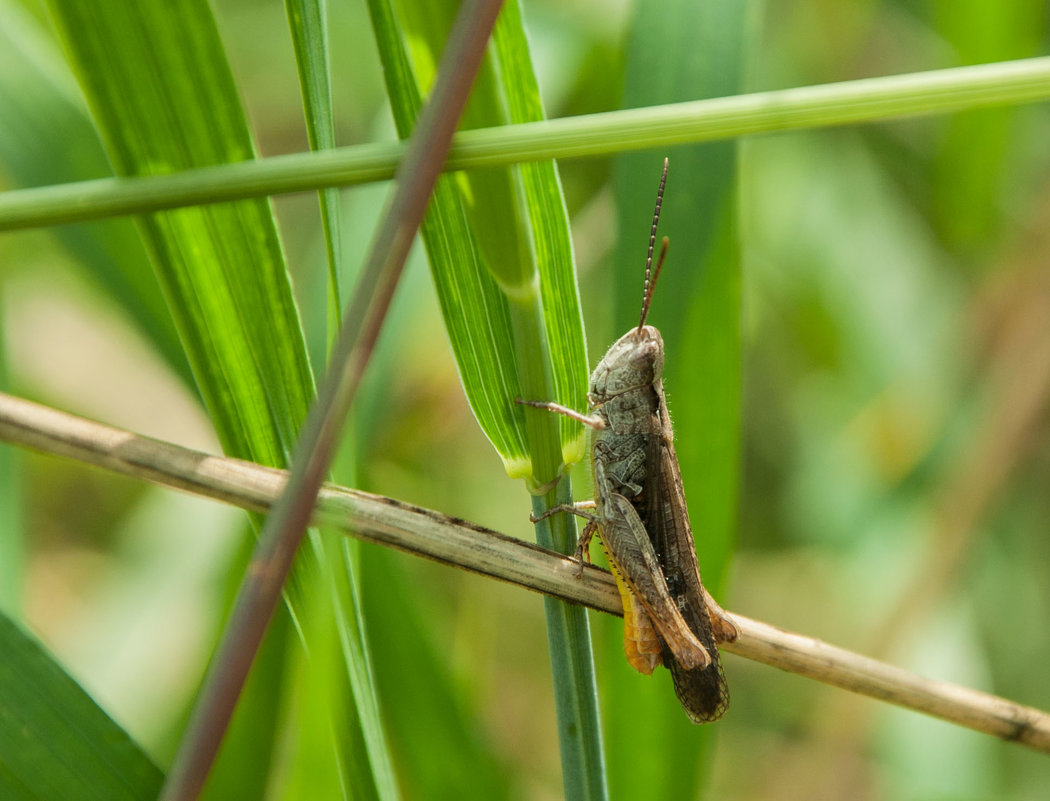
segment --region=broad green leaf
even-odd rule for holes
[[[637,323],[653,206],[664,155],[670,162],[659,233],[670,238],[668,257],[655,292],[648,322],[661,330],[666,347],[665,386],[701,570],[707,586],[720,599],[735,529],[739,464],[740,376],[740,265],[736,220],[737,144],[729,142],[623,156],[615,162],[614,175],[621,235],[616,250],[615,318],[621,331]],[[636,10],[628,43],[624,103],[628,107],[729,95],[741,91],[750,4],[736,0],[712,0],[703,4],[684,1],[640,5]],[[704,742],[710,727],[698,728],[689,724],[678,705],[665,670],[646,680],[618,671],[606,697],[610,732],[631,731],[631,737],[609,737],[610,784],[615,797],[697,797]],[[648,751],[644,759],[631,758],[641,742]]]
[[[312,380],[272,213],[266,201],[245,201],[141,217],[139,224],[203,396],[227,453],[271,465],[283,464],[311,396]],[[49,5],[115,170],[120,175],[152,174],[253,158],[254,149],[215,27],[207,7],[194,0],[173,3],[111,4],[103,14],[95,4],[76,0],[56,0]]]
[[[7,801],[56,801],[61,798],[82,801],[144,801],[155,798],[161,786],[162,773],[135,743],[38,644],[4,615],[0,615],[0,750],[0,796]]]
[[[271,465],[285,465],[314,390],[300,324],[271,208],[267,200],[252,200],[143,216],[138,222],[201,391],[227,453]],[[252,159],[255,151],[211,11],[203,0],[98,5],[80,0],[56,0],[49,5],[114,167],[120,175],[150,174]],[[341,779],[361,797],[396,795],[371,686],[364,645],[349,592],[335,598],[340,630],[328,633],[342,643],[346,674],[356,693],[354,729],[367,733],[358,739],[344,727],[332,727],[338,744],[331,752],[330,770],[353,766],[355,773]],[[293,605],[307,592],[332,593],[328,581],[310,581],[314,576],[350,576],[351,565],[331,564],[323,555],[325,546],[312,536],[313,554],[304,555],[290,585]],[[269,753],[259,753],[260,731],[238,731],[236,724],[224,747],[223,758],[236,760],[236,769],[268,774]],[[280,687],[249,683],[258,690],[241,702],[265,706],[279,703]],[[240,715],[244,720],[277,718],[273,711]],[[276,731],[261,732],[272,748]],[[283,674],[280,670],[265,670],[277,682]]]

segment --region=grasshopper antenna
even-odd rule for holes
[[[669,159],[665,158],[661,178],[658,189],[647,256],[645,276],[643,290],[643,301],[638,331],[640,332],[644,325],[647,317],[654,289],[667,252],[669,241],[667,237],[663,238],[661,250],[655,270],[652,270],[653,254],[655,245],[657,228],[661,209],[667,175]]]

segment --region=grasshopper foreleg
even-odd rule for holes
[[[559,404],[550,402],[526,400],[519,398],[514,398],[515,403],[545,410],[571,418],[593,429],[602,429],[606,427],[607,423],[602,417],[583,414],[574,410]]]
[[[578,562],[577,578],[582,577],[584,564],[590,562],[588,547],[590,541],[599,528],[599,517],[582,510],[596,508],[597,504],[594,500],[578,502],[574,504],[564,504],[553,507],[537,517],[530,515],[530,520],[534,523],[558,512],[567,512],[589,520],[579,538],[575,555]],[[608,423],[603,416],[583,414],[560,404],[549,402],[525,400],[516,396],[515,403],[541,409],[568,417],[596,430],[606,429]]]

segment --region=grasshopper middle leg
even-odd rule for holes
[[[594,499],[567,504],[561,504],[550,508],[538,516],[530,514],[530,521],[535,523],[558,513],[569,513],[583,518],[588,521],[578,539],[577,546],[574,557],[578,563],[577,578],[582,577],[584,563],[590,563],[589,552],[588,548],[590,541],[598,530],[599,520],[597,516],[586,510],[595,509],[597,505]]]

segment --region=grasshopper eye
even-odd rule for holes
[[[639,385],[649,384],[661,377],[664,363],[664,351],[662,341],[656,329],[648,328],[656,336],[648,336],[633,348],[630,355],[630,362],[639,378]]]

